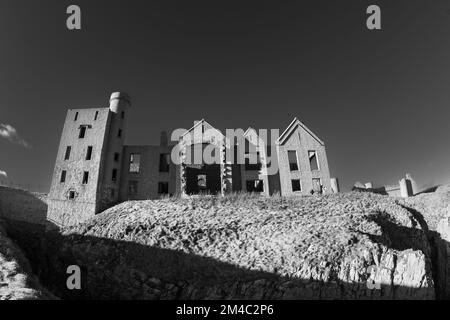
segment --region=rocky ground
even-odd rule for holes
[[[129,277],[123,275],[124,264],[136,270],[136,287],[121,298],[167,298],[167,287],[172,288],[176,298],[341,298],[346,299],[397,298],[430,299],[435,298],[430,246],[419,219],[394,198],[366,193],[350,193],[326,196],[314,196],[292,199],[277,197],[267,198],[245,195],[237,195],[221,198],[168,199],[156,201],[133,201],[124,203],[104,212],[88,222],[62,230],[63,236],[73,240],[76,247],[66,248],[71,256],[87,249],[93,258],[82,261],[86,266],[107,264],[105,251],[117,258],[105,273],[116,284]],[[108,294],[114,295],[115,289],[109,287]],[[144,261],[158,266],[145,265]],[[377,284],[382,289],[373,289]]]
[[[211,197],[149,201],[129,201],[116,206],[77,226],[50,232],[37,231],[33,225],[8,223],[8,231],[25,252],[41,282],[59,297],[66,299],[327,299],[449,299],[450,283],[450,245],[450,225],[446,217],[449,200],[450,187],[442,187],[435,192],[406,199],[356,192],[322,196],[309,196],[301,198],[263,197],[245,194],[236,194],[225,197]],[[74,292],[66,289],[66,267],[75,264],[82,268],[82,290]]]

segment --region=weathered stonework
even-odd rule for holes
[[[66,225],[81,222],[119,201],[120,172],[121,162],[114,159],[115,153],[122,153],[125,130],[125,123],[127,116],[127,110],[130,105],[129,98],[125,93],[112,93],[109,108],[68,110],[56,160],[51,187],[48,198],[48,220],[58,225]],[[112,181],[111,174],[114,169],[118,171],[116,181]],[[87,156],[88,148],[92,148],[90,157]],[[82,128],[86,129],[82,137]],[[63,170],[66,174],[63,180]]]
[[[51,188],[48,199],[48,219],[58,225],[71,225],[85,220],[121,201],[154,199],[171,195],[185,196],[204,192],[222,194],[243,191],[259,192],[265,195],[277,193],[286,196],[332,193],[328,163],[324,143],[302,123],[296,118],[275,143],[274,147],[265,145],[254,129],[250,128],[244,133],[244,140],[256,147],[255,152],[259,161],[256,168],[235,161],[226,156],[232,151],[239,153],[246,148],[244,144],[231,144],[223,134],[204,120],[197,121],[193,127],[180,137],[181,164],[174,164],[170,156],[176,144],[167,142],[167,133],[161,134],[161,142],[159,146],[129,146],[124,144],[128,114],[131,105],[129,95],[122,93],[112,93],[109,108],[68,110],[56,161]],[[216,166],[203,162],[192,164],[187,161],[186,152],[192,148],[199,148],[203,151],[207,146],[216,148],[219,161]],[[289,162],[288,153],[295,151],[297,167],[293,169]],[[317,167],[313,168],[311,164],[311,156]],[[280,170],[269,170],[275,166]],[[268,150],[273,149],[269,158]],[[88,156],[90,147],[92,154]],[[200,186],[201,180],[205,185]],[[85,130],[84,137],[81,131]]]
[[[318,192],[313,184],[313,179],[318,179],[325,193],[331,193],[331,189],[330,176],[326,152],[324,143],[302,123],[296,118],[279,138],[277,148],[281,189],[281,195],[305,195],[310,194],[312,190]],[[297,155],[298,170],[290,170],[289,166],[288,151],[296,151]],[[309,150],[317,152],[318,170],[311,170],[308,154]],[[301,183],[301,190],[293,192],[291,185],[291,179],[298,179]]]

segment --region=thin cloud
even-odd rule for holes
[[[20,145],[26,148],[30,148],[31,146],[22,138],[20,136],[15,128],[10,125],[0,123],[0,137],[2,137],[6,139],[12,143]]]
[[[8,178],[6,177],[8,177],[6,172],[1,170],[0,171],[0,177]]]

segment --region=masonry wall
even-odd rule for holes
[[[120,198],[121,177],[122,163],[125,158],[123,158],[123,149],[127,128],[128,110],[120,108],[117,113],[113,112],[110,112],[110,123],[106,137],[103,159],[101,170],[100,181],[99,187],[97,191],[97,196],[98,200],[97,205],[97,212],[102,211],[119,202]],[[117,171],[115,180],[113,180],[113,170]],[[116,152],[118,155],[118,159],[115,159]]]
[[[169,162],[169,172],[161,172],[160,167],[160,154],[170,155],[174,146],[167,146],[167,136],[162,141],[160,146],[124,146],[129,109],[131,105],[128,95],[117,92],[111,95],[109,108],[76,109],[68,111],[62,133],[52,180],[51,188],[48,198],[48,219],[57,224],[63,225],[74,224],[85,220],[121,201],[132,200],[155,199],[166,196],[183,194],[182,166]],[[308,130],[299,125],[283,140],[283,144],[276,147],[277,155],[270,155],[267,150],[260,150],[262,170],[246,170],[244,164],[222,163],[226,159],[221,159],[221,175],[225,175],[225,185],[220,185],[223,192],[247,190],[247,180],[262,180],[264,185],[263,193],[267,195],[279,192],[284,196],[297,195],[309,195],[313,187],[312,179],[319,178],[325,193],[331,193],[330,177],[324,144]],[[222,147],[223,134],[203,120],[190,132],[192,136],[186,135],[182,138],[186,148],[190,143],[203,149],[206,143]],[[289,167],[288,150],[296,150],[299,169],[291,172]],[[130,154],[140,154],[140,169],[138,173],[130,172]],[[317,151],[319,170],[311,171],[308,156],[308,150]],[[292,192],[291,179],[300,179],[302,191]],[[246,134],[254,145],[258,139],[256,131],[250,128]],[[270,158],[277,171],[269,167],[268,175],[265,175],[266,160]],[[80,126],[87,127],[85,138],[79,138]],[[93,147],[91,159],[85,158],[89,146]],[[69,145],[71,149],[69,159],[65,159],[66,149]],[[89,173],[88,182],[83,184],[84,171]],[[167,184],[167,192],[161,192],[160,183]],[[66,173],[65,181],[60,181],[63,169]]]
[[[225,156],[222,152],[223,135],[220,131],[214,128],[204,120],[194,123],[194,127],[182,136],[180,141],[182,145],[180,150],[185,163],[182,167],[186,164],[189,165],[193,162],[194,166],[203,162],[202,154],[207,145],[210,153],[214,148],[216,158],[220,163],[220,188],[219,193],[232,191],[233,187],[233,168],[232,164],[225,164]],[[188,182],[187,169],[180,169],[180,186],[181,196],[185,196],[189,189],[187,184]],[[225,171],[225,177],[223,174]]]
[[[68,219],[71,223],[76,223],[94,215],[96,211],[97,192],[99,185],[100,169],[103,158],[104,146],[109,123],[109,108],[100,108],[98,109],[82,109],[68,110],[59,146],[50,190],[48,200],[48,219],[57,224],[67,224]],[[90,126],[86,129],[85,138],[79,138],[80,126]],[[93,147],[91,160],[86,160],[86,156],[88,145]],[[83,174],[85,171],[89,173],[88,184],[82,184]],[[65,159],[67,145],[71,147],[70,156],[68,160]],[[64,169],[66,172],[66,177],[65,182],[61,182],[61,174]],[[72,190],[75,194],[75,199],[69,199],[69,195]],[[95,115],[98,111],[97,119],[95,121]],[[77,113],[78,114],[76,121],[75,118]]]
[[[269,194],[271,195],[275,194],[279,194],[281,193],[280,176],[278,171],[276,174],[268,175],[269,190]]]
[[[247,191],[247,181],[253,181],[258,180],[262,181],[263,185],[263,190],[261,193],[268,195],[270,194],[269,178],[264,172],[266,157],[266,151],[260,149],[266,147],[262,146],[261,148],[256,145],[257,141],[253,141],[249,143],[252,144],[251,150],[247,150],[248,152],[247,156],[249,157],[249,161],[254,162],[257,156],[258,151],[260,155],[261,170],[247,170],[245,164],[241,164],[240,167],[241,171],[240,172],[242,191]],[[239,152],[243,152],[246,150],[242,150]],[[240,150],[240,148],[237,149]]]
[[[385,190],[388,195],[394,197],[399,197],[401,196],[400,187],[399,185],[394,185],[392,186],[385,186]]]
[[[328,163],[325,148],[322,144],[309,133],[300,126],[298,126],[286,140],[285,143],[277,147],[280,182],[280,188],[282,196],[303,195],[309,195],[313,187],[312,179],[317,178],[321,179],[322,186],[324,187],[324,193],[331,193],[330,177]],[[288,150],[295,150],[297,153],[298,171],[291,171],[289,165]],[[319,170],[311,171],[308,153],[309,150],[317,152]],[[299,179],[301,183],[301,191],[293,192],[291,179]]]
[[[155,199],[168,195],[158,194],[158,186],[159,182],[168,182],[168,187],[169,195],[175,195],[180,193],[179,180],[177,177],[179,174],[179,168],[170,161],[169,172],[160,172],[159,165],[160,154],[171,154],[172,146],[124,146],[123,151],[122,174],[120,188],[120,201],[133,200],[138,200]],[[130,165],[130,158],[131,154],[140,154],[140,168],[139,173],[131,173],[129,169]],[[137,181],[138,186],[136,195],[129,194],[130,181]]]

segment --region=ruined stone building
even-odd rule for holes
[[[275,142],[275,146],[263,143],[254,129],[250,128],[244,133],[245,143],[232,143],[219,131],[204,120],[197,121],[193,127],[180,136],[178,142],[169,143],[167,134],[162,133],[160,145],[148,145],[136,146],[124,144],[131,104],[128,94],[116,92],[111,95],[109,108],[70,109],[67,113],[58,151],[48,201],[48,219],[56,224],[65,225],[77,223],[87,219],[121,201],[152,199],[170,195],[221,194],[238,191],[258,192],[267,195],[278,193],[284,196],[309,195],[313,193],[332,193],[332,188],[324,142],[320,139],[299,120],[295,118]],[[219,160],[213,164],[191,160],[196,148],[202,150],[212,146],[213,154]],[[181,159],[177,165],[172,159],[171,154],[176,145]],[[243,162],[235,161],[240,151],[244,156]],[[233,151],[234,157],[226,157]],[[271,162],[269,167],[267,159],[271,158]],[[271,170],[275,166],[278,170]]]

